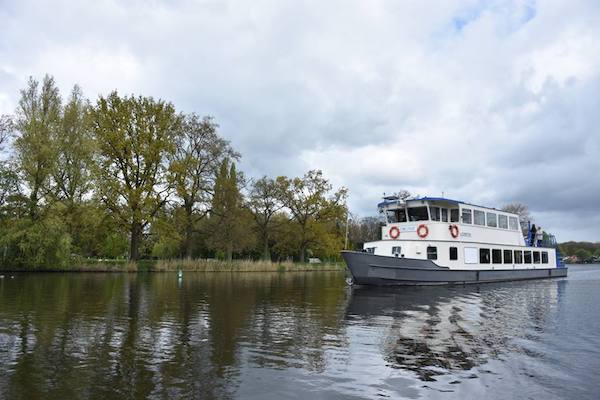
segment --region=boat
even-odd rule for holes
[[[544,242],[536,242],[528,222],[526,237],[517,214],[441,197],[426,197],[404,198],[395,195],[384,197],[378,208],[382,223],[381,240],[364,243],[362,251],[342,251],[342,255],[352,276],[352,283],[362,285],[415,285],[464,284],[533,279],[565,277],[568,271],[561,259],[554,236],[546,234]]]

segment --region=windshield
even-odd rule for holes
[[[408,208],[408,213],[409,221],[422,221],[427,220],[429,219],[428,215],[428,211],[426,206],[422,206],[424,207],[414,207]]]

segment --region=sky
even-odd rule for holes
[[[447,197],[498,208],[509,202],[527,203],[536,223],[562,240],[600,241],[600,2],[594,0],[494,1],[323,0],[319,1],[254,0],[250,1],[214,0],[88,0],[58,1],[0,0],[0,113],[13,113],[29,75],[40,79],[47,73],[53,75],[65,97],[76,83],[92,101],[116,89],[122,94],[139,94],[171,101],[180,111],[214,116],[222,133],[242,155],[240,166],[247,176],[299,176],[311,169],[321,169],[336,187],[348,187],[350,211],[361,216],[375,215],[380,196],[404,189],[414,194]]]

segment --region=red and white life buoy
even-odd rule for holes
[[[392,239],[396,239],[399,237],[400,233],[400,232],[399,228],[394,226],[389,229],[389,235]]]
[[[423,224],[420,224],[417,229],[417,233],[420,238],[424,238],[428,236],[429,231],[427,226]]]
[[[449,227],[450,233],[453,238],[457,238],[459,235],[459,229],[457,225],[450,225]]]

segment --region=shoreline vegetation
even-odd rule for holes
[[[171,102],[142,95],[123,95],[115,91],[89,101],[77,84],[65,99],[51,75],[46,75],[41,81],[31,77],[21,92],[15,113],[0,116],[0,270],[167,270],[177,268],[200,270],[300,270],[311,259],[342,261],[338,253],[345,247],[354,248],[361,240],[354,241],[348,226],[347,188],[334,186],[317,168],[296,176],[248,176],[237,168],[242,156],[221,132],[213,116],[180,112]],[[227,264],[176,261],[144,261],[149,260],[202,260],[223,259]],[[271,260],[288,260],[299,265],[275,262]],[[107,260],[126,260],[114,263],[89,260]]]
[[[130,261],[126,260],[89,259],[80,261],[69,267],[55,268],[7,268],[1,269],[0,273],[15,272],[94,272],[117,273],[160,272],[204,272],[208,273],[217,272],[237,272],[241,273],[254,272],[301,272],[334,271],[345,271],[347,266],[342,262],[302,263],[289,261],[279,262],[274,262],[257,260],[241,259],[229,261],[210,259],[171,259]]]

